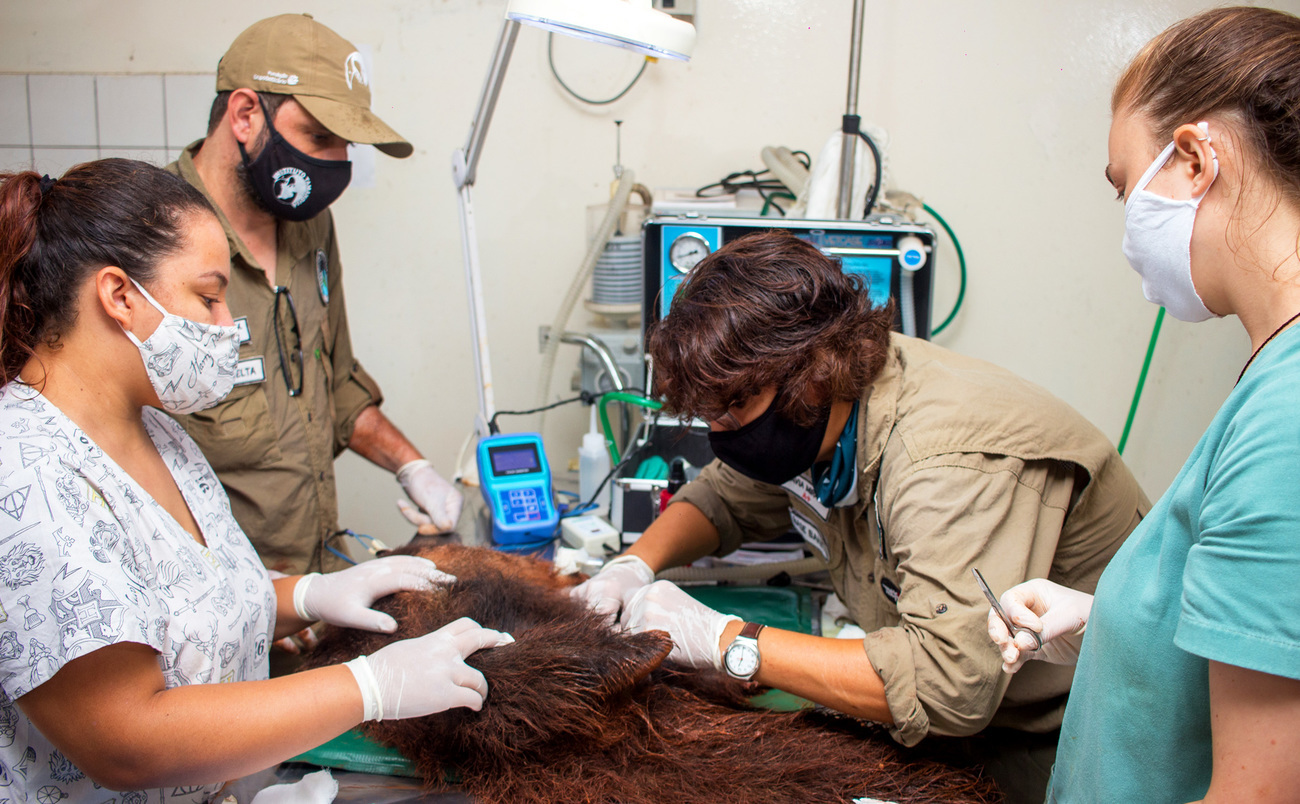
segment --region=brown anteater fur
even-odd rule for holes
[[[433,592],[398,593],[375,606],[393,615],[401,625],[394,635],[330,628],[308,661],[309,667],[333,664],[371,653],[389,642],[425,634],[463,616],[514,635],[514,644],[473,654],[467,662],[484,673],[491,690],[480,713],[462,708],[422,718],[364,724],[364,733],[411,759],[431,789],[446,790],[449,777],[480,804],[543,804],[579,802],[594,804],[785,804],[792,802],[849,802],[862,795],[897,803],[954,802],[985,804],[1002,800],[987,780],[927,759],[907,756],[876,728],[821,711],[782,713],[753,709],[745,699],[757,689],[715,671],[694,671],[665,661],[672,644],[662,631],[631,635],[609,624],[567,594],[576,579],[560,576],[544,562],[481,548],[447,545],[402,551],[425,555],[458,580]]]

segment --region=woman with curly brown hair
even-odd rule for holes
[[[697,265],[650,336],[657,388],[670,412],[709,420],[716,460],[682,491],[630,549],[576,592],[638,631],[656,629],[672,634],[675,658],[696,666],[711,666],[791,692],[834,709],[886,724],[898,742],[911,746],[929,735],[982,736],[966,744],[1014,801],[1041,801],[1071,678],[1070,670],[1038,662],[1032,676],[1006,677],[985,635],[986,603],[970,572],[978,566],[1000,590],[1040,574],[1086,592],[1147,508],[1147,499],[1106,438],[1064,402],[1002,369],[890,331],[893,307],[873,307],[861,283],[813,246],[789,234],[768,231],[732,241]],[[831,583],[867,637],[848,641],[749,625],[705,608],[668,582],[652,583],[656,571],[735,550],[744,541],[778,537],[794,528],[830,565]]]

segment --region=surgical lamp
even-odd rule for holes
[[[488,436],[488,424],[495,410],[472,195],[478,162],[521,23],[570,36],[633,50],[649,57],[688,61],[695,44],[695,27],[652,8],[651,0],[510,0],[505,17],[465,146],[453,154],[453,176],[458,192],[461,231],[478,390],[479,411],[475,426],[480,437]]]

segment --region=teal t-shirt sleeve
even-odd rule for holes
[[[1300,679],[1300,419],[1294,401],[1300,398],[1295,359],[1286,361],[1246,390],[1239,410],[1225,430],[1209,468],[1198,522],[1188,523],[1199,536],[1190,550],[1184,572],[1181,614],[1175,637],[1177,647],[1208,659],[1275,675]]]

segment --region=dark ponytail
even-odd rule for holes
[[[87,276],[105,266],[116,265],[141,284],[149,280],[158,262],[183,248],[185,218],[194,212],[213,212],[204,195],[180,178],[144,162],[122,159],[107,159],[76,165],[54,182],[32,171],[0,175],[0,385],[13,381],[41,342],[53,345],[75,322],[77,297]]]

